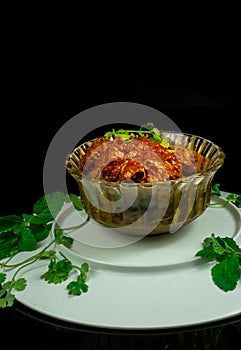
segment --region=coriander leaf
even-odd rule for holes
[[[72,246],[73,242],[73,238],[66,236],[62,236],[60,237],[55,239],[55,240],[57,244],[61,244],[67,247],[68,248],[70,248]]]
[[[81,278],[82,282],[85,282],[87,279],[87,273],[83,271],[81,273]]]
[[[67,259],[63,259],[57,262],[56,257],[52,258],[48,266],[48,268],[47,272],[42,275],[41,277],[49,283],[53,283],[56,284],[60,283],[64,281],[68,278],[69,274],[73,267],[71,262]]]
[[[151,130],[155,127],[154,126],[152,122],[147,122],[147,123],[140,127],[141,132],[142,131]]]
[[[81,266],[81,271],[87,273],[89,271],[89,267],[88,263],[83,263]]]
[[[88,290],[88,285],[84,282],[82,280],[80,277],[81,276],[78,276],[77,281],[71,281],[67,286],[68,291],[69,289],[69,294],[72,295],[81,295],[82,292],[86,293]]]
[[[113,136],[114,135],[113,131],[109,131],[111,132],[107,132],[104,134],[104,138],[108,139],[109,138]]]
[[[163,142],[162,141],[161,135],[160,137],[158,134],[153,134],[150,138],[150,140],[155,141],[159,143]]]
[[[241,208],[241,195],[232,193],[230,193],[226,196],[225,201],[221,202],[224,203],[224,204],[230,202],[237,206],[239,208]],[[213,185],[212,188],[211,193],[212,195],[221,196],[221,192],[219,188],[220,184],[216,183],[218,184]],[[212,203],[209,205],[216,205],[221,203],[216,202],[218,203]]]
[[[18,227],[22,224],[22,220],[20,216],[14,215],[10,215],[6,216],[0,217],[0,233],[5,232],[11,231],[17,227]]]
[[[62,229],[56,229],[54,233],[55,237],[55,242],[58,244],[62,244],[67,247],[70,248],[72,246],[73,242],[73,238],[69,237],[70,236],[66,236],[62,233],[64,233]]]
[[[231,194],[227,195],[226,199],[230,202],[231,202],[237,206],[239,208],[241,208],[241,195],[229,193]]]
[[[68,291],[69,289],[69,294],[72,295],[81,295],[81,284],[80,286],[79,282],[75,281],[71,281],[67,286]],[[80,283],[82,283],[81,281]]]
[[[0,288],[0,308],[11,307],[13,305],[15,297],[11,292],[11,282],[9,281],[2,285],[2,288]]]
[[[241,195],[238,195],[236,198],[236,199],[235,203],[238,208],[241,208]]]
[[[69,289],[69,294],[74,295],[80,295],[82,292],[85,293],[88,291],[88,285],[85,283],[87,279],[87,273],[89,269],[89,265],[87,263],[83,263],[80,268],[80,269],[76,266],[73,266],[80,270],[80,273],[78,276],[76,281],[74,281],[70,282],[67,286],[67,289]]]
[[[117,134],[123,134],[127,132],[127,133],[129,132],[124,129],[122,128],[118,130],[114,133]]]
[[[211,194],[214,195],[221,196],[220,187],[220,185],[221,184],[217,183],[213,185],[211,190]]]
[[[4,308],[13,306],[15,298],[15,296],[10,292],[12,291],[6,291],[6,292],[2,297],[0,294],[0,308]]]
[[[21,251],[25,251],[36,250],[38,242],[44,239],[48,236],[53,224],[54,218],[62,207],[64,202],[68,200],[69,196],[58,192],[42,197],[35,203],[32,214],[22,214],[22,217],[15,215],[11,215],[4,217],[0,217],[0,259],[9,258],[5,261],[1,261],[0,269],[8,268],[12,269],[17,268],[17,270],[10,281],[6,281],[6,274],[0,272],[0,308],[10,307],[14,304],[15,297],[11,292],[12,290],[21,291],[25,289],[27,283],[25,278],[16,279],[16,276],[22,268],[39,260],[50,259],[47,272],[39,277],[50,283],[60,283],[66,280],[73,269],[76,268],[80,271],[80,276],[77,280],[79,286],[77,288],[83,292],[87,291],[88,287],[85,283],[87,276],[88,264],[83,264],[81,268],[74,266],[60,251],[60,254],[65,258],[57,262],[56,251],[49,249],[54,244],[63,244],[68,247],[72,245],[74,239],[63,235],[63,230],[59,229],[55,230],[55,238],[50,241],[41,251],[28,258],[16,263],[10,263],[12,257]],[[75,207],[79,210],[83,209],[81,199],[74,195],[70,195],[70,198],[74,203]]]
[[[151,129],[154,135],[159,136],[160,136],[160,131],[156,128],[152,128],[154,129]]]
[[[233,201],[233,203],[236,199],[237,195],[232,193],[229,193],[226,198],[228,201]]]
[[[54,258],[54,257],[56,254],[57,253],[53,250],[45,250],[36,255],[36,258],[44,260],[46,259],[50,259]]]
[[[7,281],[1,285],[0,293],[0,297],[4,296],[10,289],[11,291],[12,286],[12,282],[11,281]]]
[[[63,236],[64,232],[63,229],[55,229],[54,232],[55,239],[59,239]]]
[[[21,291],[25,289],[26,285],[26,279],[24,278],[19,278],[18,280],[14,281],[13,288],[18,291]]]
[[[215,284],[221,289],[226,292],[235,289],[236,285],[240,278],[241,274],[240,275],[239,259],[237,255],[238,254],[232,253],[219,263],[214,266],[211,270],[211,272],[212,278]]]
[[[112,128],[112,132],[106,132],[104,135],[105,138],[116,137],[121,137],[123,140],[127,141],[131,139],[131,134],[138,134],[142,136],[146,134],[150,134],[150,140],[160,143],[163,147],[168,148],[169,148],[169,142],[167,139],[163,139],[160,135],[160,131],[156,128],[154,127],[153,123],[146,123],[146,124],[142,126],[139,130],[130,130],[120,129],[116,131]]]
[[[126,141],[130,139],[130,135],[127,133],[123,134],[125,133],[119,133],[116,135]]]
[[[41,259],[43,260],[48,259],[52,259],[56,254],[57,253],[53,250],[46,250],[42,251],[38,254],[36,256],[37,259]]]

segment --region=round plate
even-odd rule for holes
[[[213,233],[218,236],[227,236],[239,241],[241,230],[241,219],[240,210],[230,203],[223,207],[210,207],[197,219],[175,233],[145,238],[130,245],[117,248],[102,248],[95,246],[98,241],[109,235],[115,233],[95,223],[90,220],[79,229],[66,231],[74,240],[73,246],[69,249],[63,246],[58,247],[71,261],[79,265],[84,262],[88,262],[90,266],[87,282],[90,290],[80,296],[69,296],[66,287],[70,280],[58,285],[49,284],[39,278],[47,269],[47,262],[42,261],[25,269],[22,274],[27,280],[27,288],[21,292],[16,292],[16,299],[23,304],[40,313],[65,321],[88,326],[116,329],[141,330],[165,329],[198,325],[221,320],[241,314],[241,307],[240,298],[241,288],[239,284],[234,291],[224,292],[216,287],[212,281],[210,271],[212,264],[194,256],[201,249],[203,239]],[[86,216],[84,211],[79,215],[72,206],[66,205],[58,216],[58,223],[52,228],[75,226],[85,222]]]

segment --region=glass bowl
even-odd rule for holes
[[[174,149],[174,146],[179,145],[189,150],[191,154],[199,159],[196,173],[189,176],[167,181],[147,183],[123,182],[110,182],[103,180],[90,178],[84,175],[80,171],[80,161],[84,154],[86,149],[91,146],[94,140],[88,141],[77,147],[68,156],[66,160],[66,168],[69,174],[77,181],[84,208],[89,217],[99,224],[115,229],[121,232],[139,236],[153,235],[167,233],[173,233],[202,215],[209,205],[210,201],[213,177],[217,171],[224,163],[225,155],[221,147],[202,137],[185,133],[174,132],[170,131],[161,131],[161,137],[169,139],[170,147]]]

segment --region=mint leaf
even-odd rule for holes
[[[226,250],[222,245],[222,240],[223,242],[222,238],[218,237],[216,238],[213,234],[212,237],[212,246],[214,253],[219,254],[217,255],[222,255],[226,253],[227,252],[227,248]]]
[[[36,240],[36,242],[39,242],[43,240],[48,237],[49,234],[52,226],[52,223],[48,223],[48,224],[37,225],[33,224],[30,225],[31,231],[34,236]]]
[[[211,275],[214,283],[222,290],[226,292],[235,289],[239,280],[240,280],[241,274],[240,268],[241,262],[241,249],[232,237],[223,237],[215,236],[213,233],[211,236],[204,239],[203,244],[203,249],[197,252],[196,255],[210,260],[216,260],[218,263],[212,267],[211,271]]]
[[[34,204],[33,211],[38,216],[45,215],[49,215],[51,219],[54,219],[63,205],[66,199],[66,194],[61,192],[54,192],[42,197]]]
[[[0,286],[6,279],[6,273],[0,273]]]
[[[31,251],[37,249],[37,246],[36,239],[32,233],[30,229],[26,228],[23,228],[21,231],[20,235],[19,244],[19,250],[22,251]]]
[[[223,237],[225,238],[220,238],[223,244],[223,246],[225,246],[228,251],[239,252],[241,253],[241,249],[238,245],[233,238],[229,237]]]
[[[62,244],[68,247],[72,245],[73,241],[72,237],[64,236],[62,228],[55,230],[54,235],[55,237],[43,247],[41,251],[21,261],[12,263],[11,258],[21,251],[31,251],[37,249],[37,243],[48,237],[50,231],[52,227],[54,219],[66,200],[72,200],[75,207],[79,210],[83,210],[82,202],[77,196],[72,194],[69,196],[60,192],[56,192],[42,197],[33,205],[33,214],[22,214],[22,216],[12,215],[0,217],[0,259],[9,258],[0,262],[0,269],[10,268],[11,269],[17,268],[10,281],[6,281],[6,274],[0,271],[0,308],[9,307],[13,305],[16,296],[12,294],[12,290],[21,291],[26,288],[26,282],[25,278],[16,279],[17,274],[25,267],[38,261],[46,259],[50,260],[47,271],[40,277],[50,283],[60,283],[64,281],[69,277],[69,273],[74,269],[78,269],[81,273],[76,282],[78,286],[73,289],[73,294],[78,295],[82,292],[87,292],[88,286],[84,283],[87,278],[88,264],[83,264],[80,268],[74,265],[60,252],[64,259],[57,261],[56,252],[49,248],[55,244]]]
[[[38,225],[39,224],[46,224],[53,220],[52,214],[50,213],[49,209],[45,209],[44,211],[39,214],[32,215],[26,214],[22,214],[22,215],[24,219],[27,223],[30,223]]]
[[[15,234],[11,232],[5,232],[0,235],[0,260],[10,256],[19,251],[18,245],[19,237]]]
[[[80,211],[83,210],[83,206],[82,202],[80,198],[74,194],[70,193],[72,194],[69,194],[69,200],[66,201],[71,201],[73,204],[76,210]]]
[[[208,260],[215,260],[216,256],[216,255],[214,251],[212,246],[205,246],[204,248],[198,251],[195,255],[196,256],[200,256],[198,257],[204,258]]]
[[[241,249],[238,245],[234,240],[233,238],[229,237],[221,237],[217,236],[217,238],[213,233],[211,236],[204,239],[203,244],[203,249],[197,252],[195,256],[199,256],[210,260],[215,260],[215,259],[219,261],[221,260],[232,252],[241,253]]]
[[[0,233],[5,232],[11,231],[12,230],[21,225],[22,221],[21,217],[16,215],[10,215],[6,216],[0,217]]]
[[[226,292],[235,289],[240,278],[240,272],[239,259],[237,255],[238,254],[232,253],[227,257],[219,263],[214,266],[211,270],[211,272],[212,278],[215,284],[221,289]]]

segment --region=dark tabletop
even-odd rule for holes
[[[180,83],[167,84],[160,79],[155,81],[141,80],[104,80],[32,81],[2,81],[0,87],[1,145],[1,215],[28,213],[32,210],[32,205],[43,193],[43,166],[47,150],[56,133],[66,122],[79,113],[89,108],[106,103],[115,102],[132,102],[147,105],[162,112],[174,121],[183,132],[199,135],[211,140],[223,148],[226,155],[224,166],[215,174],[215,182],[220,183],[223,191],[241,193],[240,178],[237,165],[240,160],[240,133],[237,115],[234,109],[233,86],[228,79],[219,81]],[[241,335],[241,317],[196,327],[148,332],[119,332],[112,330],[88,328],[62,322],[40,314],[16,302],[13,308],[0,309],[1,325],[1,334],[8,334],[8,340],[13,347],[18,345],[20,338],[23,348],[50,349],[57,345],[82,349],[123,349],[127,350],[140,349],[232,349]],[[69,187],[76,191],[75,184],[70,182]],[[11,334],[17,334],[11,338]]]

